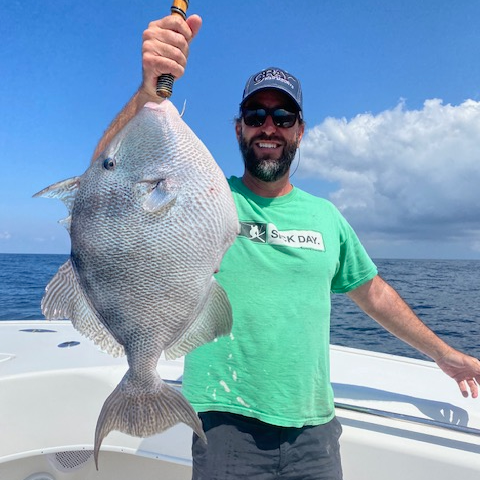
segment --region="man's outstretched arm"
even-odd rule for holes
[[[416,349],[433,359],[446,374],[456,380],[463,395],[467,397],[470,391],[473,398],[478,398],[480,378],[480,361],[473,357],[464,354],[451,347],[441,339],[421,321],[393,288],[378,275],[370,281],[348,293],[349,297],[366,313],[387,330]]]

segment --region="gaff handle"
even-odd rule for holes
[[[156,92],[157,96],[165,98],[169,98],[172,94],[173,84],[175,79],[173,75],[169,74],[162,74],[157,80]],[[173,3],[171,7],[171,15],[180,15],[186,21],[186,12],[188,8],[189,4],[189,0],[173,0]]]

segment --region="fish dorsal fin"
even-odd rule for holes
[[[82,334],[91,340],[103,350],[116,357],[124,354],[124,348],[114,338],[106,328],[99,320],[97,314],[84,293],[77,279],[71,259],[61,266],[58,271],[46,287],[46,291],[41,303],[42,312],[48,320],[59,319],[70,319],[74,327]]]
[[[53,184],[39,192],[33,195],[33,197],[58,198],[65,204],[70,214],[65,218],[59,221],[67,230],[69,233],[71,226],[71,215],[75,198],[80,182],[81,177],[77,176]]]
[[[37,193],[32,196],[34,197],[57,198],[65,204],[68,209],[69,213],[71,213],[76,194],[80,183],[80,176],[76,176],[53,184]]]
[[[202,309],[195,320],[188,328],[185,333],[181,335],[170,345],[165,350],[165,357],[170,360],[183,356],[197,347],[209,342],[220,336],[226,335],[230,333],[232,326],[232,309],[226,293],[212,276],[211,288],[205,303]]]

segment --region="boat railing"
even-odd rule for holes
[[[339,402],[335,402],[335,406],[336,408],[355,412],[390,419],[431,426],[431,427],[440,428],[476,436],[480,436],[480,429],[458,424],[443,422],[438,420],[393,412],[367,407],[363,407]]]
[[[367,407],[363,407],[339,402],[335,402],[335,408],[338,409],[351,411],[368,415],[412,423],[431,426],[431,427],[440,428],[476,436],[480,436],[480,429],[463,425],[444,422],[441,421],[404,414]],[[181,388],[182,382],[181,380],[166,380],[167,383],[177,388]]]

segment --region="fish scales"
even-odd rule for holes
[[[123,128],[83,175],[54,184],[35,195],[62,199],[71,213],[63,222],[71,235],[71,256],[47,286],[41,309],[47,318],[69,318],[78,330],[113,355],[127,354],[129,368],[123,379],[105,402],[97,423],[94,448],[96,463],[102,439],[113,429],[137,436],[148,436],[161,432],[179,422],[187,423],[200,437],[205,438],[199,419],[183,395],[163,382],[155,368],[162,351],[169,358],[174,358],[231,331],[232,315],[228,297],[212,276],[220,267],[222,257],[238,233],[238,221],[234,204],[226,179],[207,149],[184,122],[168,99],[159,104],[149,103]]]

